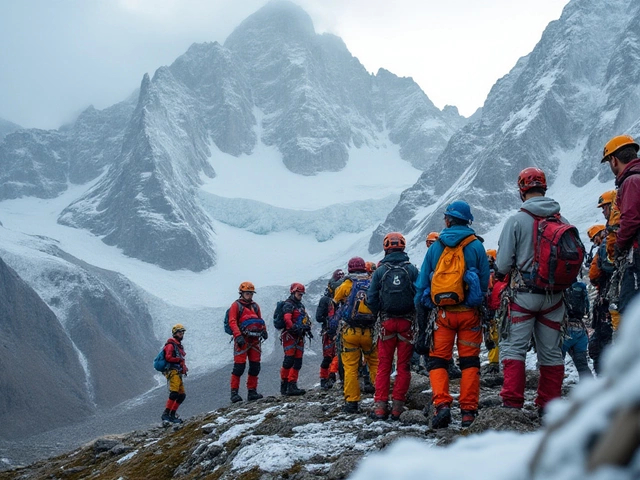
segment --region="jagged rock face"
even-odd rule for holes
[[[0,257],[0,329],[2,333],[0,344],[3,359],[0,371],[0,381],[3,393],[0,397],[0,420],[3,426],[0,435],[8,440],[41,430],[45,426],[52,428],[77,421],[90,414],[92,410],[90,398],[84,384],[84,373],[70,340],[54,314],[33,289],[29,286]]]
[[[0,142],[7,135],[21,129],[23,128],[19,125],[4,119],[0,118]]]
[[[193,197],[193,189],[201,172],[213,175],[213,171],[205,160],[208,149],[202,134],[189,138],[188,128],[182,125],[194,124],[189,98],[177,92],[173,95],[163,95],[163,90],[172,87],[180,90],[180,85],[172,79],[170,71],[161,68],[157,73],[153,83],[145,75],[140,92],[140,99],[126,136],[120,164],[111,168],[107,175],[90,191],[63,211],[59,218],[59,223],[80,228],[87,228],[97,235],[102,235],[105,243],[119,246],[128,255],[153,263],[170,270],[186,268],[197,272],[214,265],[215,255],[210,240],[213,230],[210,222]],[[172,132],[184,141],[172,142],[168,132]]]
[[[286,1],[270,3],[244,21],[226,40],[225,46],[243,62],[251,82],[255,103],[264,112],[262,141],[278,146],[286,166],[292,171],[307,175],[319,172],[340,170],[348,160],[347,148],[351,145],[375,144],[376,139],[384,137],[387,128],[390,141],[401,145],[401,155],[421,169],[435,159],[452,133],[466,121],[451,109],[446,114],[436,108],[413,80],[406,78],[401,79],[383,69],[375,76],[370,75],[358,60],[351,55],[342,40],[330,34],[318,35],[309,16],[300,8]]]
[[[24,196],[34,196],[42,198],[53,198],[65,191],[70,183],[84,183],[97,177],[107,165],[111,165],[119,155],[125,130],[136,103],[129,99],[103,110],[99,111],[91,107],[84,111],[72,125],[49,131],[30,129],[19,130],[4,137],[0,136],[0,200],[18,198]]]
[[[509,74],[498,81],[489,94],[479,117],[452,136],[447,146],[433,167],[427,169],[415,185],[403,193],[397,206],[372,236],[369,249],[372,254],[381,250],[381,239],[386,232],[396,230],[411,233],[410,243],[423,242],[425,233],[442,228],[442,213],[447,204],[461,197],[470,203],[475,217],[474,226],[479,233],[495,225],[505,213],[520,205],[515,183],[520,170],[535,165],[545,171],[549,185],[560,175],[570,176],[573,184],[583,186],[595,177],[610,180],[612,175],[600,163],[603,145],[610,137],[622,133],[639,134],[640,81],[640,38],[636,27],[640,18],[640,4],[627,0],[618,0],[606,5],[594,0],[574,0],[565,9],[560,19],[549,24],[536,48],[527,56],[521,58]]]

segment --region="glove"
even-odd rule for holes
[[[496,347],[495,343],[491,337],[487,335],[484,341],[485,346],[488,351],[492,350]]]
[[[240,348],[244,347],[246,343],[246,342],[243,336],[241,335],[240,335],[235,338],[236,345]]]
[[[268,338],[268,332],[265,330],[261,332],[261,335],[262,339],[267,340]]]

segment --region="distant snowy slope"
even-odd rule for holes
[[[427,232],[442,229],[441,215],[447,203],[461,197],[471,203],[476,219],[474,225],[481,234],[488,231],[519,205],[516,183],[518,172],[527,166],[537,166],[545,170],[552,192],[561,193],[570,180],[577,196],[564,203],[564,208],[572,209],[575,202],[585,202],[593,213],[592,222],[598,218],[595,203],[599,194],[611,186],[612,177],[607,167],[599,164],[604,143],[612,136],[621,133],[639,134],[640,91],[638,55],[640,43],[637,27],[640,17],[640,4],[630,0],[615,0],[605,3],[594,0],[573,0],[565,8],[560,19],[550,23],[533,52],[519,60],[510,73],[498,81],[489,94],[480,117],[452,136],[446,148],[433,167],[426,170],[416,184],[402,194],[399,203],[371,238],[369,252],[379,252],[382,235],[391,230],[409,232],[413,246],[422,243]]]
[[[0,117],[0,142],[7,135],[21,129],[23,128],[19,125],[4,119]]]

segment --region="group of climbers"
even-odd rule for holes
[[[459,199],[450,203],[444,211],[444,230],[426,235],[427,251],[419,271],[408,259],[405,236],[393,231],[383,239],[384,258],[376,265],[357,256],[349,259],[346,276],[342,270],[335,270],[318,305],[316,319],[322,326],[322,361],[320,367],[320,388],[331,389],[341,373],[345,413],[358,413],[361,396],[359,379],[364,365],[375,393],[371,418],[397,420],[404,411],[414,349],[424,357],[432,389],[432,428],[446,428],[452,420],[452,397],[449,388],[455,346],[461,373],[459,402],[462,428],[470,426],[476,418],[479,400],[480,352],[483,339],[489,353],[488,373],[497,373],[501,366],[504,378],[501,394],[503,408],[522,408],[525,400],[525,359],[531,345],[535,345],[539,375],[535,404],[542,415],[548,402],[560,396],[564,373],[564,356],[569,352],[581,377],[590,376],[587,349],[598,373],[600,353],[609,343],[627,306],[638,290],[640,223],[640,161],[637,156],[639,145],[627,134],[608,141],[601,162],[608,162],[616,178],[616,190],[603,193],[598,202],[607,223],[593,225],[587,232],[593,246],[586,256],[576,228],[560,215],[560,204],[546,196],[548,186],[544,172],[532,166],[521,171],[517,183],[523,207],[505,222],[496,250],[485,250],[482,240],[471,227],[474,217],[468,203]],[[269,337],[258,305],[253,301],[254,285],[245,281],[239,287],[239,297],[228,310],[224,328],[233,336],[234,364],[231,376],[231,402],[241,401],[238,387],[248,359],[249,365],[247,381],[248,401],[263,398],[257,391],[262,342]],[[305,395],[297,385],[306,337],[312,338],[311,323],[302,300],[306,291],[302,283],[292,283],[288,299],[277,303],[273,324],[279,329],[284,358],[280,372],[282,395]],[[187,374],[181,342],[186,328],[176,324],[163,350],[168,366],[164,372],[171,390],[162,421],[180,423],[176,410],[185,398],[182,377]],[[585,320],[591,308],[585,283],[577,281],[583,262],[589,266],[589,277],[596,290],[591,322],[592,334],[589,340]],[[395,361],[395,378],[393,389],[390,384]]]

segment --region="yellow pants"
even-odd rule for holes
[[[488,359],[491,364],[499,364],[499,345],[498,347],[499,339],[499,334],[497,324],[495,321],[492,321],[490,330],[490,334],[491,338],[494,342],[495,346],[493,349],[488,352]]]
[[[341,351],[341,355],[344,371],[344,391],[345,401],[350,402],[356,402],[360,401],[359,369],[362,356],[364,356],[365,360],[368,365],[371,383],[375,385],[375,379],[378,367],[378,357],[377,346],[373,347],[372,329],[369,328],[349,327],[342,331],[341,342],[342,347]]]
[[[167,379],[168,387],[170,392],[177,392],[180,394],[184,394],[185,392],[184,384],[182,379],[182,375],[181,375],[174,369],[172,369],[167,372],[163,373]]]

